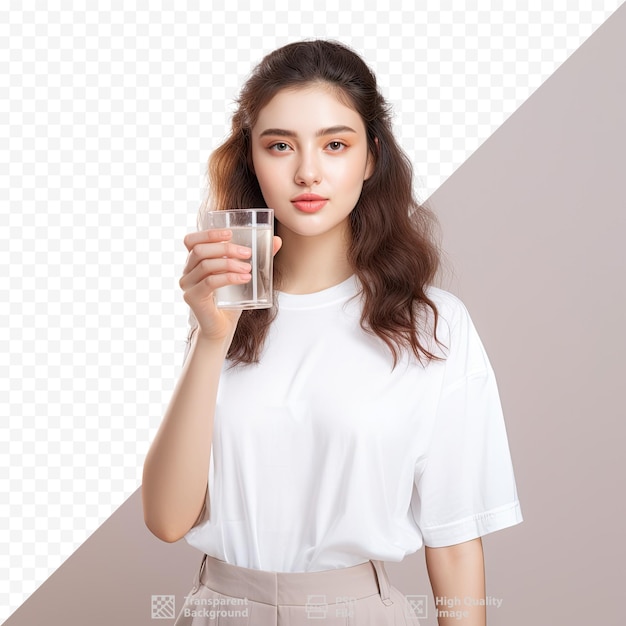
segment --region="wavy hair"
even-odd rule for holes
[[[267,206],[252,168],[251,157],[251,130],[258,118],[260,110],[281,90],[298,88],[317,83],[330,87],[338,98],[359,113],[365,124],[369,151],[374,159],[374,173],[364,182],[361,195],[349,217],[351,231],[348,258],[362,289],[361,327],[368,333],[378,336],[390,349],[395,367],[402,352],[412,353],[420,362],[441,359],[428,348],[425,339],[432,338],[441,345],[436,336],[438,310],[424,291],[434,278],[440,262],[440,251],[434,235],[438,223],[431,211],[417,202],[413,195],[411,163],[394,138],[389,106],[378,90],[375,76],[359,55],[344,45],[328,39],[291,43],[268,54],[256,67],[242,88],[233,117],[230,135],[210,156],[208,164],[208,193],[198,215],[198,226],[205,211]],[[258,362],[269,328],[277,313],[276,301],[271,309],[243,310],[227,356],[233,365]],[[428,324],[428,307],[432,313],[434,323]],[[280,277],[275,275],[275,284],[279,286]],[[189,343],[194,331],[193,326],[188,337]]]

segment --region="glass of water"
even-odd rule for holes
[[[273,250],[274,218],[272,209],[262,208],[250,208],[207,212],[202,218],[202,229],[230,229],[233,234],[230,241],[235,244],[245,246],[252,249],[251,257],[247,260],[251,265],[251,280],[246,283],[218,288],[214,291],[216,306],[220,308],[258,309],[272,307]]]

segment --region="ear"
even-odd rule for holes
[[[370,178],[374,171],[377,159],[377,155],[372,154],[372,153],[369,149],[367,157],[365,173],[364,177],[364,181]],[[376,136],[374,139],[376,147],[378,151],[379,145],[378,138]]]

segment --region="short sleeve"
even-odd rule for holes
[[[433,421],[430,442],[426,455],[415,467],[415,488],[411,506],[414,518],[420,528],[426,547],[440,547],[457,544],[520,523],[522,519],[502,409],[495,376],[483,346],[467,311],[461,301],[453,297],[453,311],[448,313],[448,352],[438,405]]]

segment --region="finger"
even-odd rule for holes
[[[245,259],[250,258],[252,250],[248,247],[230,243],[197,243],[188,255],[187,262],[183,270],[183,274],[190,272],[201,262],[205,259],[228,257],[226,258]]]
[[[228,241],[232,236],[232,231],[225,229],[210,229],[206,230],[189,233],[185,236],[183,242],[186,248],[191,251],[195,245],[199,243]]]
[[[251,274],[247,274],[230,272],[219,274],[211,274],[196,284],[184,291],[183,298],[190,305],[194,302],[206,299],[206,297],[217,289],[225,286],[245,283],[251,280]]]
[[[210,275],[214,274],[237,273],[249,274],[251,271],[251,264],[236,259],[228,258],[217,258],[215,259],[204,259],[191,271],[183,274],[179,281],[179,285],[181,289],[185,290],[200,282]]]

